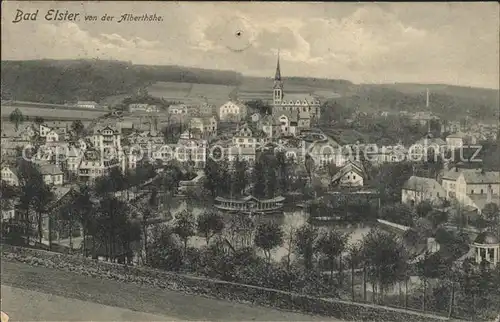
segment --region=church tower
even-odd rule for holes
[[[281,104],[283,97],[283,83],[281,79],[280,63],[279,58],[279,50],[278,53],[278,57],[276,71],[274,80],[273,93],[273,104]]]

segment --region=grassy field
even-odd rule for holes
[[[324,99],[338,97],[346,94],[346,89],[339,87],[329,86],[323,83],[317,83],[313,80],[307,81],[292,79],[288,79],[284,78],[284,89],[285,93],[306,93],[314,95]],[[245,77],[241,85],[238,86],[237,93],[238,98],[242,100],[253,100],[255,99],[272,100],[272,91],[274,80],[270,78]]]
[[[318,317],[284,311],[263,307],[236,303],[176,292],[101,279],[96,279],[58,270],[31,266],[25,264],[2,261],[1,266],[3,310],[11,316],[12,321],[29,321],[37,318],[29,315],[36,313],[29,307],[37,303],[30,303],[29,292],[25,298],[22,292],[16,292],[16,298],[4,298],[12,293],[4,293],[4,285],[12,287],[50,294],[57,296],[53,301],[44,301],[48,311],[56,312],[47,317],[42,314],[37,320],[67,321],[72,320],[88,321],[92,320],[92,313],[85,317],[86,308],[91,309],[92,305],[86,304],[80,306],[81,319],[75,319],[75,312],[71,313],[73,317],[64,315],[68,307],[59,307],[60,315],[56,317],[58,304],[63,304],[61,297],[68,299],[67,303],[74,308],[79,307],[75,304],[75,300],[90,302],[138,312],[171,317],[167,320],[188,321],[332,321],[340,320],[323,317]],[[109,321],[116,320],[116,312],[109,311],[110,316],[100,316],[104,320]],[[121,319],[129,321],[133,318],[129,312],[128,316]],[[9,310],[9,303],[17,309]],[[150,316],[144,320],[155,320]],[[102,311],[102,306],[97,308]]]
[[[235,86],[208,84],[185,83],[165,82],[157,82],[147,88],[149,94],[154,97],[162,98],[168,101],[177,101],[189,104],[199,104],[207,102],[212,104],[219,105],[229,100],[231,94],[235,88]]]
[[[76,119],[85,120],[91,120],[103,115],[110,112],[109,111],[99,110],[90,110],[74,109],[70,107],[66,108],[51,108],[22,105],[13,106],[7,105],[2,105],[1,110],[1,115],[2,119],[7,118],[17,107],[23,115],[34,119],[37,115],[47,120],[78,120]]]

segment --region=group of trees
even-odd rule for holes
[[[332,228],[317,228],[309,224],[296,228],[287,229],[271,221],[257,222],[242,214],[233,216],[226,223],[222,215],[211,211],[203,213],[196,219],[188,210],[178,216],[171,226],[154,232],[152,240],[152,251],[149,258],[150,265],[167,270],[186,271],[230,281],[323,296],[332,296],[404,306],[427,310],[435,310],[451,314],[454,307],[456,313],[469,318],[479,313],[479,309],[467,310],[464,304],[481,302],[481,309],[492,309],[493,300],[489,300],[486,292],[481,292],[478,285],[489,284],[485,289],[498,296],[498,290],[492,290],[499,277],[498,272],[459,267],[452,268],[452,261],[438,254],[428,254],[412,265],[415,255],[406,243],[397,235],[374,228],[357,243],[349,245],[349,234]],[[201,247],[189,247],[189,241],[195,236],[203,236],[207,244]],[[421,290],[409,290],[410,276],[420,276]],[[448,232],[442,231],[439,238],[443,244],[453,242]],[[273,257],[274,250],[282,246],[286,251],[281,259]],[[392,287],[404,285],[405,295],[394,295]],[[362,292],[356,291],[356,285],[362,282]],[[371,292],[368,294],[368,284]]]
[[[221,195],[237,197],[250,193],[259,198],[270,198],[300,189],[304,189],[306,185],[305,173],[302,174],[297,171],[297,165],[285,157],[284,153],[280,152],[275,154],[267,153],[261,153],[252,167],[245,161],[238,158],[231,163],[226,159],[220,161],[216,161],[211,158],[207,159],[205,170],[206,177],[205,188],[210,192],[213,197]]]

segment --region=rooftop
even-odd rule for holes
[[[496,245],[500,244],[500,242],[499,240],[493,233],[489,232],[486,231],[479,234],[474,241],[474,244],[481,244],[492,245]]]
[[[415,176],[411,176],[405,183],[403,186],[403,189],[417,191],[423,191],[430,190],[438,188],[442,188],[438,182],[435,179]]]

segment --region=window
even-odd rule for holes
[[[347,177],[348,181],[350,179],[350,175],[348,175]]]
[[[353,179],[356,179],[356,177],[357,176],[353,175]]]
[[[471,193],[472,194],[474,194],[474,190],[472,188]]]
[[[481,194],[483,194],[484,193],[482,188],[481,190]]]

